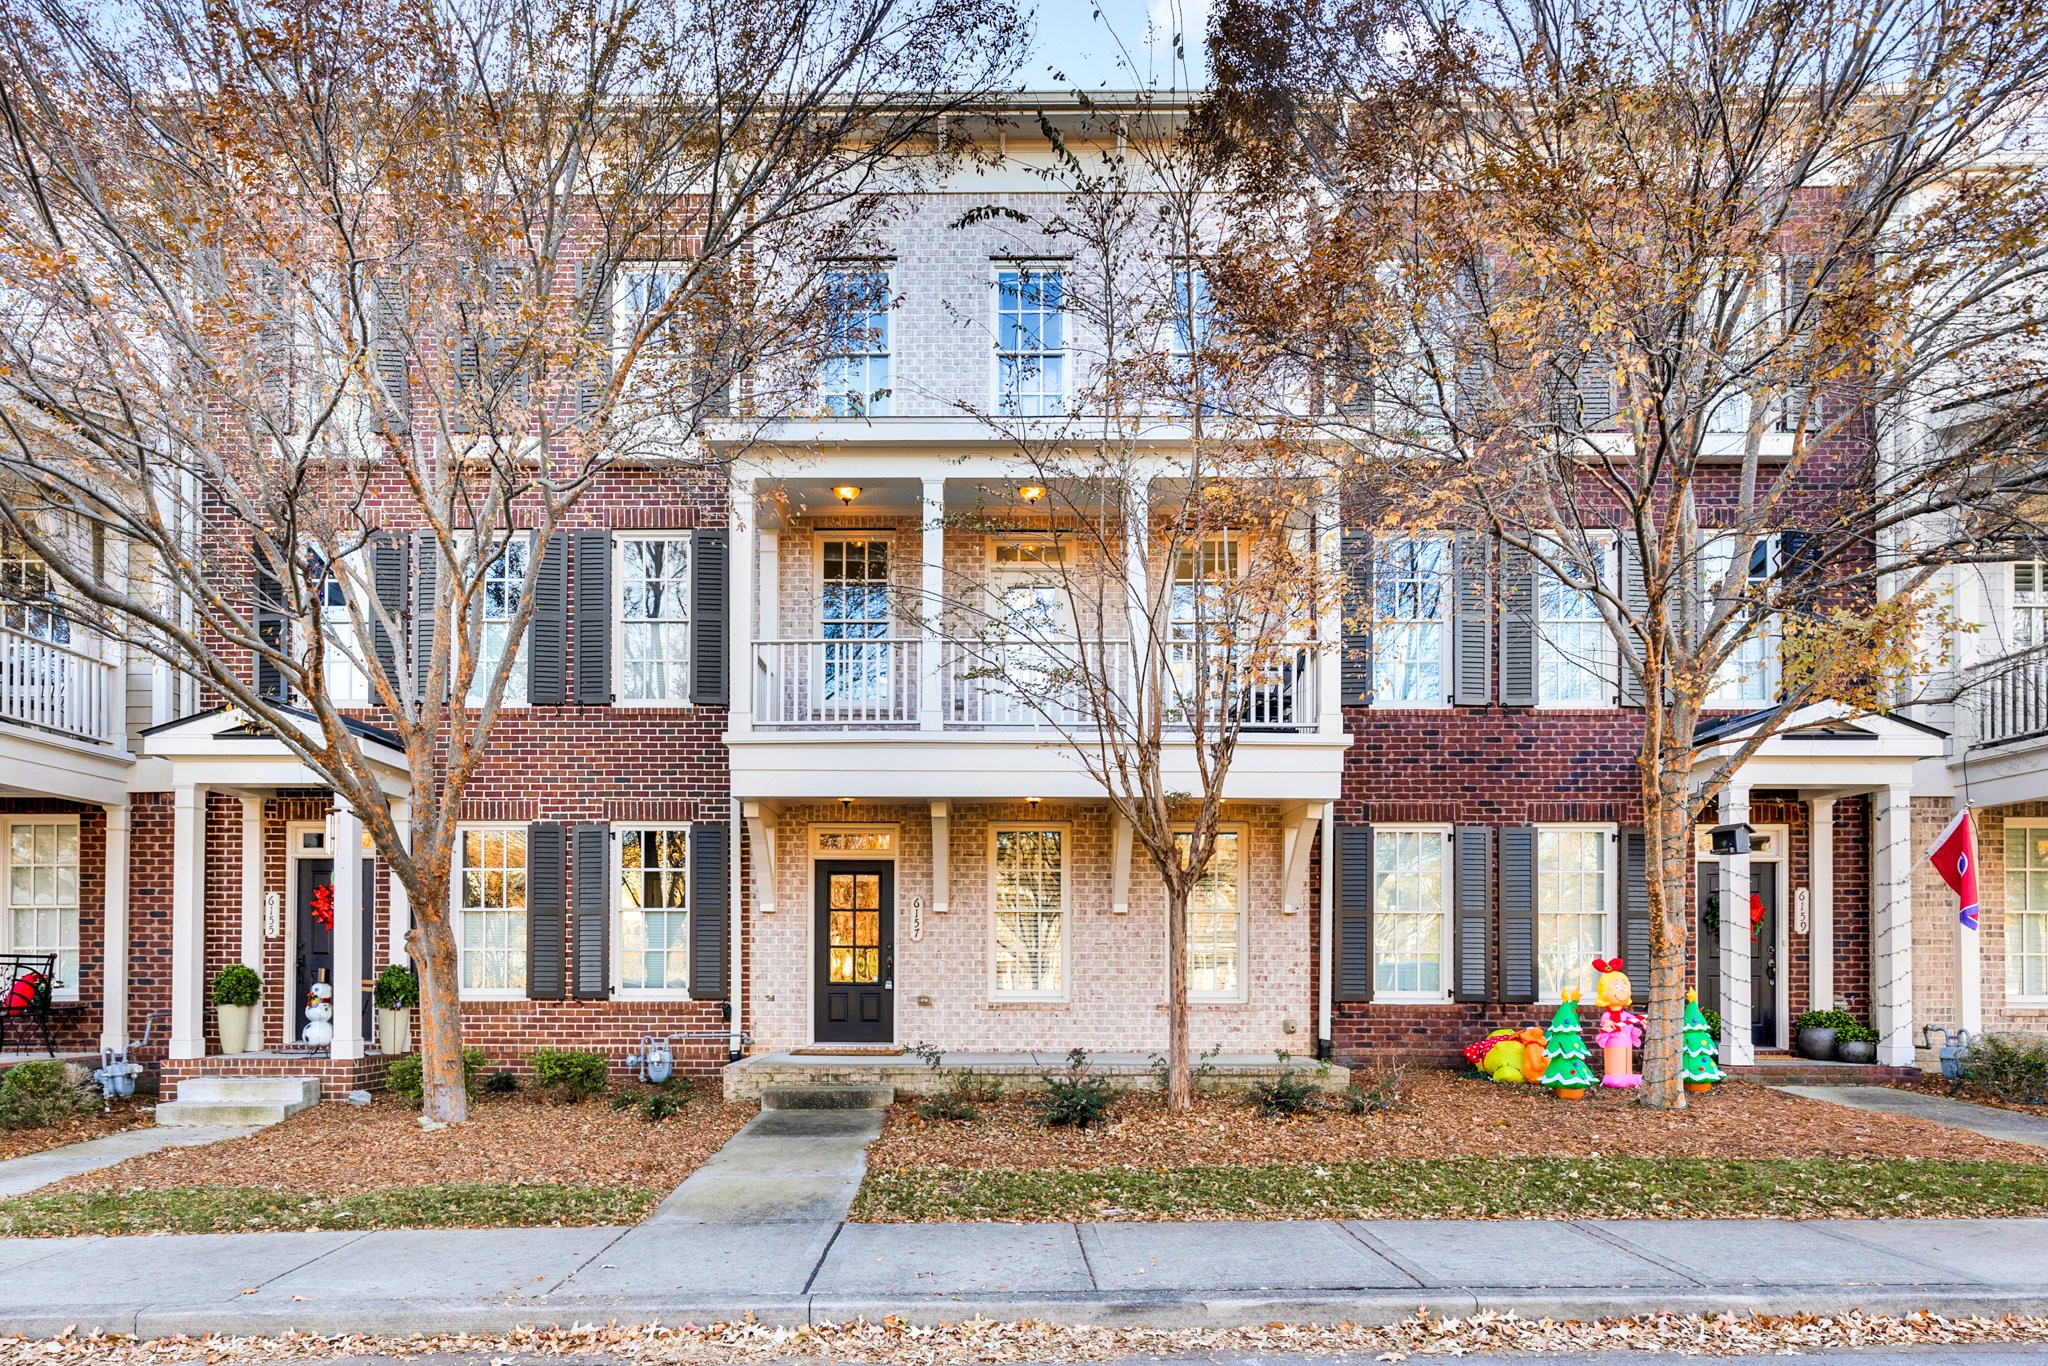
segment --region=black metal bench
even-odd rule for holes
[[[20,1022],[31,1022],[39,1029],[45,1051],[54,1058],[55,1053],[50,1024],[56,980],[56,954],[14,954],[0,956],[0,1050],[6,1049],[8,1031]]]

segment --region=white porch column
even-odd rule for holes
[[[265,890],[262,836],[262,803],[260,798],[244,796],[240,800],[242,824],[240,837],[241,879],[239,942],[239,961],[262,976],[264,970],[263,899]],[[278,988],[274,984],[260,998],[251,1013],[249,1048],[259,1052],[264,1046],[264,1014],[267,1001],[278,994]]]
[[[1158,642],[1155,638],[1150,611],[1153,602],[1150,567],[1150,515],[1152,472],[1141,468],[1130,479],[1125,531],[1127,615],[1129,642],[1128,676],[1124,682],[1126,706],[1134,722],[1140,713],[1140,683],[1164,692],[1166,682],[1156,674]]]
[[[1722,1030],[1718,1060],[1724,1065],[1744,1066],[1754,1063],[1753,1024],[1753,1002],[1751,996],[1751,945],[1748,908],[1751,891],[1750,856],[1746,853],[1718,856],[1718,872],[1720,907],[1720,979]],[[1719,797],[1719,820],[1721,824],[1747,823],[1749,816],[1749,788],[1730,782]]]
[[[336,1060],[359,1060],[365,1053],[361,1014],[364,965],[362,958],[362,823],[359,815],[337,796],[333,813],[334,844],[333,884],[335,915],[333,930],[333,1038],[329,1056]]]
[[[172,896],[172,1012],[169,1057],[176,1059],[200,1059],[206,1055],[204,1024],[206,993],[204,954],[205,825],[207,788],[185,784],[174,790]]]
[[[922,480],[921,594],[920,605],[921,658],[918,669],[919,703],[919,726],[924,732],[942,729],[943,708],[940,682],[943,644],[943,622],[945,598],[944,549],[945,482],[943,477]]]
[[[1319,900],[1319,952],[1317,956],[1318,1058],[1333,1057],[1333,960],[1335,857],[1335,803],[1325,803],[1322,809],[1321,880]]]
[[[388,954],[391,964],[405,965],[410,963],[407,939],[410,929],[410,913],[409,894],[401,879],[393,869],[388,878],[387,906]],[[391,802],[392,819],[400,840],[409,852],[411,842],[409,801],[400,800]]]
[[[1910,845],[1910,788],[1890,785],[1874,794],[1872,850],[1873,1027],[1879,1035],[1877,1062],[1888,1065],[1911,1065],[1914,1060],[1912,981],[1912,908],[1911,887],[1913,860]]]
[[[129,911],[130,835],[130,811],[127,805],[103,805],[104,818],[102,991],[103,1017],[101,1039],[103,1047],[122,1047],[129,1041],[128,996],[130,934]]]
[[[1810,803],[1810,925],[1809,929],[1810,1009],[1831,1010],[1835,1001],[1834,983],[1832,905],[1834,882],[1834,817],[1836,798],[1814,798]]]
[[[730,495],[728,629],[729,633],[728,730],[742,734],[752,730],[756,683],[754,640],[759,570],[757,560],[754,495],[751,478],[739,478],[733,482]]]
[[[1344,734],[1342,703],[1342,673],[1345,630],[1343,597],[1338,585],[1342,585],[1341,538],[1337,519],[1333,514],[1327,522],[1316,528],[1318,567],[1328,598],[1321,606],[1316,634],[1321,644],[1317,662],[1318,732],[1327,738]],[[1334,512],[1339,503],[1335,488],[1327,490],[1327,506]]]

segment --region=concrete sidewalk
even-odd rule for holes
[[[435,1230],[0,1240],[0,1327],[37,1336],[71,1327],[129,1333],[494,1331],[525,1323],[718,1321],[752,1311],[771,1324],[900,1316],[916,1322],[988,1317],[1171,1327],[1290,1321],[1388,1322],[1427,1310],[1456,1318],[1483,1309],[1572,1318],[1674,1311],[2023,1313],[2048,1314],[2048,1219],[1735,1221],[1421,1221],[878,1225],[810,1222],[730,1223],[667,1217],[630,1229]]]

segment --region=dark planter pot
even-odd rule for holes
[[[1795,1047],[1799,1055],[1810,1060],[1822,1061],[1831,1060],[1836,1056],[1835,1032],[1834,1028],[1803,1028],[1796,1031]]]
[[[1835,1053],[1837,1060],[1847,1063],[1870,1064],[1875,1062],[1876,1054],[1876,1044],[1868,1042],[1842,1042],[1835,1045]]]

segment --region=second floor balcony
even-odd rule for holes
[[[0,624],[0,723],[92,744],[118,747],[122,738],[121,670],[69,631],[32,630]]]

